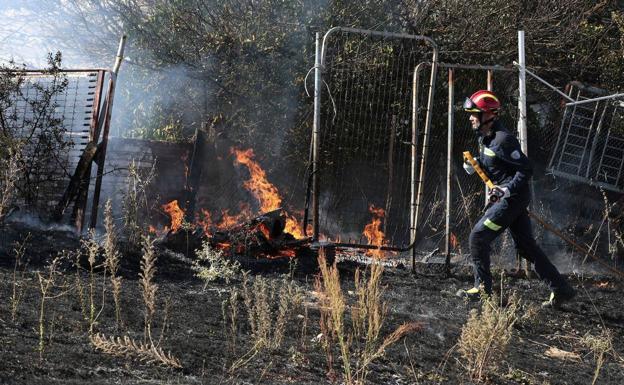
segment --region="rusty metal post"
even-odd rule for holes
[[[448,70],[448,116],[447,139],[447,164],[446,197],[446,211],[445,234],[445,264],[447,268],[450,268],[451,241],[451,215],[452,193],[451,185],[453,170],[452,171],[453,143],[454,109],[454,69],[450,68]]]
[[[103,84],[105,74],[105,70],[98,70],[95,88],[92,103],[92,113],[89,133],[90,137],[89,140],[97,143],[98,137],[100,132],[99,121],[100,108]],[[91,176],[91,167],[89,167],[81,183],[85,187],[81,187],[81,194],[76,198],[74,213],[74,223],[79,234],[81,233],[85,223],[85,214],[87,210],[89,184]]]
[[[313,133],[312,144],[313,148],[312,161],[312,181],[313,185],[312,196],[312,204],[313,216],[312,220],[313,232],[312,239],[317,240],[319,236],[319,181],[320,179],[318,174],[319,168],[320,123],[321,105],[321,83],[322,69],[321,46],[320,33],[316,32],[316,38],[314,94],[314,108]]]
[[[416,230],[419,226],[419,214],[422,203],[422,199],[424,192],[424,188],[426,173],[426,163],[429,147],[431,124],[433,109],[435,86],[438,64],[438,52],[437,47],[434,49],[433,60],[431,64],[431,72],[429,86],[430,87],[428,96],[426,117],[423,138],[423,142],[421,163],[419,172],[417,197],[416,204],[416,215],[414,223]]]
[[[126,40],[126,35],[123,35],[120,40],[118,51],[116,57],[115,63],[112,70],[109,75],[110,76],[107,93],[104,120],[104,124],[102,136],[102,142],[100,143],[97,174],[94,192],[90,224],[90,228],[95,228],[97,224],[97,220],[102,181],[105,164],[105,159],[108,140],[108,136],[110,129],[110,122],[112,110],[114,94],[119,68],[123,59]]]
[[[418,156],[418,140],[419,136],[418,119],[419,100],[418,95],[420,76],[420,72],[427,63],[419,63],[414,70],[412,84],[412,113],[411,168],[411,185],[410,206],[411,210],[410,217],[410,244],[415,244],[417,233],[416,225],[418,213],[418,204],[417,195],[418,183],[417,178]],[[416,250],[413,246],[411,251],[412,257],[412,270],[415,271]]]

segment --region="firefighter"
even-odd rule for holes
[[[535,265],[536,272],[540,278],[547,282],[551,291],[550,298],[542,305],[557,307],[563,302],[570,300],[575,296],[575,292],[537,244],[532,233],[531,224],[527,211],[530,200],[530,191],[529,182],[533,171],[529,160],[523,152],[517,139],[498,121],[498,113],[501,103],[494,93],[481,89],[465,100],[464,110],[470,113],[470,122],[472,129],[478,137],[479,149],[478,162],[495,185],[489,192],[491,198],[493,194],[497,199],[491,199],[485,213],[472,229],[469,240],[470,250],[474,268],[475,283],[473,288],[464,291],[465,295],[472,298],[479,298],[481,292],[490,295],[492,290],[492,278],[490,270],[490,251],[492,242],[506,229],[510,229],[517,248],[522,250],[522,255]],[[464,163],[464,169],[470,174],[475,172],[471,165]]]

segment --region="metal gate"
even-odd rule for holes
[[[311,182],[313,238],[329,238],[345,246],[370,248],[403,249],[410,243],[410,223],[413,218],[413,186],[412,179],[417,143],[416,125],[411,118],[412,91],[411,82],[416,64],[429,59],[434,63],[431,71],[427,98],[429,106],[425,126],[430,124],[437,59],[437,46],[428,37],[337,27],[326,32],[321,45],[317,34],[315,74],[315,114],[311,153],[313,166]],[[366,233],[370,230],[382,238],[372,238]]]
[[[624,100],[623,94],[604,96],[600,96],[604,91],[586,87],[577,82],[569,84],[567,94],[569,98],[569,102],[565,104],[562,122],[556,145],[549,163],[549,169],[554,175],[573,180],[599,186],[606,189],[618,192],[624,192]]]

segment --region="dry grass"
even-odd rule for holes
[[[125,193],[122,202],[123,228],[123,233],[128,241],[128,245],[133,248],[138,248],[142,243],[145,235],[146,223],[141,216],[147,213],[148,217],[153,208],[150,204],[147,197],[147,189],[156,177],[155,163],[151,169],[145,172],[141,171],[133,159],[128,168],[128,176],[126,181],[128,188]]]
[[[98,315],[96,312],[97,308],[96,307],[95,293],[97,286],[97,279],[95,270],[98,266],[96,264],[99,251],[99,245],[95,239],[95,235],[93,231],[91,231],[86,239],[81,240],[83,252],[86,252],[89,268],[88,306],[88,330],[91,335],[93,332],[97,321]]]
[[[232,290],[229,300],[225,301],[222,308],[226,335],[232,353],[236,354],[237,335],[243,323],[250,328],[250,346],[244,354],[236,359],[229,369],[233,372],[249,363],[259,352],[275,352],[282,348],[285,334],[291,329],[290,325],[297,325],[293,321],[302,308],[303,298],[303,291],[293,280],[287,277],[277,280],[258,276],[251,280],[248,274],[243,274],[243,282],[241,290]]]
[[[117,243],[114,223],[112,213],[112,204],[110,199],[108,199],[105,205],[104,215],[105,237],[104,241],[105,265],[109,272],[115,307],[115,315],[117,328],[121,327],[122,323],[121,316],[121,295],[122,279],[117,274],[119,267],[121,255],[117,249]]]
[[[118,357],[136,359],[144,363],[161,365],[178,369],[182,368],[181,362],[169,352],[166,352],[161,348],[150,343],[141,343],[134,340],[127,336],[121,337],[112,337],[108,338],[100,333],[90,336],[91,342],[95,348],[105,353]]]
[[[148,235],[143,242],[143,254],[140,266],[141,266],[141,271],[139,274],[141,290],[145,308],[144,311],[144,337],[146,341],[152,341],[151,329],[156,310],[156,294],[158,287],[154,282],[156,270],[155,264],[157,259],[154,250],[154,241]]]
[[[2,224],[12,205],[15,194],[17,184],[20,176],[21,170],[20,166],[21,162],[20,150],[17,148],[15,149],[10,149],[9,152],[8,158],[0,160],[0,224]]]
[[[56,285],[60,274],[58,270],[61,261],[64,255],[59,255],[53,259],[46,268],[44,273],[37,272],[40,296],[39,311],[39,322],[38,326],[39,334],[39,338],[38,351],[41,359],[42,359],[46,344],[45,345],[46,323],[46,304],[47,300],[54,298],[60,295],[52,295],[52,291]]]
[[[25,273],[26,266],[23,261],[27,246],[31,236],[30,232],[21,243],[17,243],[14,249],[15,261],[12,279],[12,290],[10,298],[11,316],[13,322],[16,321],[19,307],[24,293],[23,280]]]
[[[581,343],[592,352],[596,361],[596,367],[592,381],[592,385],[596,384],[600,371],[605,361],[605,359],[608,353],[613,352],[613,334],[611,330],[607,329],[603,329],[599,335],[593,335],[588,333],[581,339]]]
[[[498,370],[504,358],[507,347],[512,336],[512,329],[518,318],[518,310],[520,306],[520,302],[514,293],[512,294],[506,307],[502,307],[495,296],[482,300],[480,310],[473,309],[466,323],[462,328],[462,332],[458,344],[458,350],[464,359],[465,366],[472,380],[480,382],[486,379],[488,375]]]
[[[334,367],[334,350],[337,346],[340,355],[344,380],[345,384],[361,384],[365,383],[370,364],[376,359],[384,355],[387,348],[401,339],[406,335],[423,329],[420,323],[408,323],[401,325],[383,339],[379,336],[387,314],[387,306],[382,300],[384,288],[381,284],[381,278],[383,274],[383,265],[374,262],[364,273],[357,269],[355,275],[355,302],[350,306],[341,287],[340,276],[336,263],[331,266],[327,265],[324,250],[320,251],[318,260],[320,269],[320,274],[315,281],[315,287],[319,297],[320,323],[323,347],[325,351],[330,377],[335,377]],[[346,318],[349,313],[351,317],[351,322]]]

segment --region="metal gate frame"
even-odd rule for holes
[[[434,40],[425,36],[385,32],[343,27],[334,27],[327,31],[323,37],[321,45],[320,33],[316,33],[316,42],[314,94],[314,115],[312,139],[312,214],[312,239],[316,242],[319,238],[319,193],[320,189],[319,166],[320,133],[321,121],[321,91],[323,71],[325,67],[325,55],[328,38],[333,34],[340,31],[349,33],[390,38],[420,40],[432,46],[432,69],[429,84],[428,104],[425,128],[428,132],[432,117],[431,113],[433,102],[439,52],[438,47]],[[392,251],[406,251],[413,248],[415,243],[412,239],[411,244],[403,247],[395,246],[378,246],[355,243],[336,243],[335,246],[366,249],[376,249]],[[417,125],[413,120],[412,125],[412,179],[415,174],[417,139]],[[414,206],[412,205],[410,218],[414,217]],[[308,224],[304,224],[304,235]],[[306,211],[308,210],[306,203]]]
[[[412,111],[413,137],[412,160],[412,182],[411,243],[414,247],[419,240],[420,214],[424,192],[426,169],[426,161],[430,145],[431,130],[429,117],[431,105],[427,106],[427,117],[423,135],[422,151],[418,152],[418,121],[417,117],[419,107],[417,95],[418,95],[420,75],[424,67],[433,65],[429,62],[423,62],[415,67],[413,78],[413,100]],[[453,170],[452,166],[453,160],[453,137],[455,121],[454,117],[455,107],[454,85],[456,69],[463,69],[482,70],[486,71],[486,86],[488,90],[493,91],[494,72],[517,72],[518,70],[512,67],[506,67],[498,65],[477,65],[437,63],[437,68],[446,68],[448,75],[448,86],[447,90],[448,102],[447,147],[445,226],[445,263],[448,268],[450,264],[451,238],[451,210],[452,198],[451,194]],[[412,247],[412,266],[415,267],[416,249]],[[416,164],[417,160],[421,161],[419,169]],[[416,176],[417,168],[420,173]]]
[[[615,99],[622,99],[624,94],[618,94],[608,95],[591,98],[581,95],[585,87],[573,81],[566,87],[568,92],[564,94],[566,101],[558,137],[548,168],[548,171],[554,175],[574,181],[596,186],[612,191],[622,193],[624,189],[620,186],[620,180],[624,175],[624,151],[621,159],[614,159],[620,161],[619,168],[605,164],[605,157],[613,159],[613,156],[605,155],[608,149],[621,149],[624,145],[624,138],[612,134],[612,123],[618,109],[624,107],[621,101],[619,105],[613,104]],[[571,136],[577,135],[571,133],[572,127],[579,127],[587,130],[584,137],[585,143],[579,163],[570,164],[563,161],[564,155],[570,155],[565,152],[567,146],[577,146],[568,142]],[[581,105],[596,102],[589,126],[583,127],[574,124],[575,118],[579,117],[584,118],[577,113],[577,109],[588,109]],[[606,167],[617,171],[614,184],[599,180],[601,170]],[[604,126],[605,115],[611,106],[611,122],[608,126],[606,136],[602,145],[602,151],[598,148],[601,132]],[[577,172],[573,173],[560,170],[562,163],[578,168]],[[595,174],[592,173],[592,167],[596,170]],[[587,149],[589,149],[589,153],[586,159]],[[600,101],[605,101],[601,106]],[[589,138],[593,135],[593,139]]]

